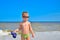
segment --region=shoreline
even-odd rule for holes
[[[60,31],[52,31],[50,32],[35,32],[35,36],[36,37],[32,38],[32,34],[30,34],[30,39],[33,40],[60,40]],[[3,35],[5,36],[0,36],[0,40],[21,40],[21,35],[17,35],[17,38],[14,39],[11,35]]]

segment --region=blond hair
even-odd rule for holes
[[[25,11],[26,12],[22,12],[22,16],[25,14],[23,13],[27,13],[27,14],[29,13]]]

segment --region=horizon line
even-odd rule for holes
[[[44,22],[48,23],[46,22],[51,23],[60,23],[60,21],[29,21],[32,23],[33,22],[37,23],[35,22],[43,22],[44,24]],[[0,21],[0,23],[20,23],[22,21]]]

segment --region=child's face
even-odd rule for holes
[[[25,13],[22,15],[23,21],[27,21],[29,17],[28,13]]]

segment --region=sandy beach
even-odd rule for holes
[[[60,40],[60,31],[51,31],[49,32],[35,32],[35,37],[33,39],[32,36],[30,34],[30,39],[33,40]],[[13,38],[12,35],[2,35],[4,36],[0,36],[0,40],[21,40],[21,36],[20,38],[21,35],[17,35],[17,38]]]
[[[30,34],[30,39],[33,40],[60,40],[60,23],[59,22],[57,23],[52,23],[46,22],[48,23],[41,22],[43,23],[38,22],[34,23],[36,22],[30,24],[32,24],[32,27],[35,33],[35,37],[33,39],[31,35]],[[0,30],[14,30],[19,27],[19,23],[0,23]],[[19,36],[18,34],[16,39],[14,39],[10,34],[9,36],[7,32],[0,32],[0,40],[21,40],[20,34]]]

